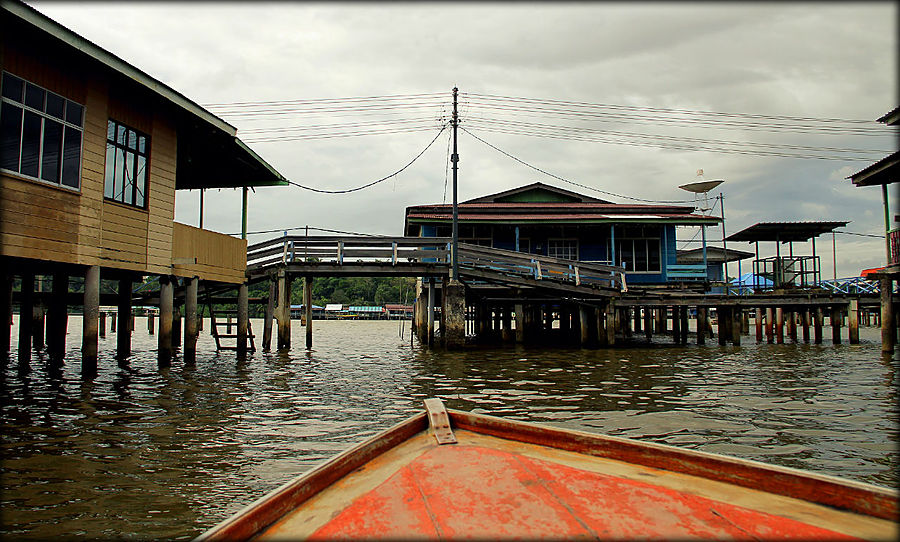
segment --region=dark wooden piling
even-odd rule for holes
[[[679,317],[681,320],[681,344],[686,345],[688,341],[689,323],[689,312],[687,306],[679,306]]]
[[[264,351],[270,351],[271,347],[272,332],[277,288],[276,282],[270,275],[269,280],[269,286],[267,302],[264,318],[262,342],[262,347]]]
[[[740,305],[736,305],[731,308],[732,316],[731,320],[732,328],[731,339],[734,346],[741,346],[741,336],[743,332],[743,311]]]
[[[277,278],[278,282],[278,328],[277,347],[279,351],[291,349],[291,314],[290,310],[291,298],[291,278],[282,267],[278,272]]]
[[[88,375],[96,373],[98,364],[100,309],[100,266],[90,266],[85,271],[84,280],[83,303],[82,349],[82,373]]]
[[[455,349],[465,346],[465,312],[466,300],[465,285],[453,278],[442,285],[442,311],[444,318],[443,340],[446,349]]]
[[[831,311],[832,342],[832,344],[841,344],[841,336],[840,332],[843,319],[842,309],[838,306],[832,306]]]
[[[175,304],[173,310],[172,337],[171,339],[173,348],[179,348],[182,344],[182,315],[182,309],[179,305]],[[172,278],[174,282],[176,279]]]
[[[112,312],[111,314],[110,312],[110,331],[113,333],[117,333],[117,318],[118,314],[116,312]]]
[[[196,348],[199,334],[198,323],[198,301],[199,279],[197,276],[185,279],[185,308],[184,341],[183,355],[185,363],[194,363],[196,360]],[[148,321],[152,323],[152,313],[148,317]]]
[[[106,335],[106,321],[107,313],[104,311],[100,311],[99,316],[99,337],[104,338]]]
[[[306,327],[306,346],[307,350],[311,349],[313,345],[313,312],[312,308],[313,304],[312,300],[313,286],[313,276],[306,276],[304,279],[304,288],[303,292],[304,296]]]
[[[769,345],[774,343],[775,314],[775,309],[772,307],[766,307],[765,327],[766,335],[766,340]]]
[[[706,341],[708,322],[708,308],[705,306],[697,306],[697,330],[696,341],[698,345],[704,345]]]
[[[810,307],[803,307],[802,314],[802,332],[803,342],[807,344],[810,343],[810,322],[811,318],[810,311]]]
[[[848,314],[848,340],[849,344],[859,344],[859,299],[851,299],[849,303]]]
[[[249,341],[249,288],[247,282],[238,285],[237,311],[236,356],[238,360],[245,360],[249,349],[248,339]]]
[[[514,340],[514,337],[512,329],[511,316],[511,307],[508,305],[504,305],[501,309],[501,340],[504,342],[510,342]]]
[[[784,344],[784,309],[781,307],[776,307],[775,312],[775,326],[776,344]]]
[[[823,341],[823,336],[824,314],[823,309],[820,305],[815,308],[814,321],[814,344],[821,344]]]
[[[67,300],[69,276],[63,272],[54,272],[53,277],[53,282],[51,298],[48,309],[47,324],[47,351],[51,361],[59,362],[65,357],[67,324]]]
[[[881,304],[881,311],[880,316],[881,324],[882,352],[893,353],[896,340],[896,331],[892,301],[892,296],[893,280],[890,278],[884,278],[880,280]]]
[[[18,359],[20,365],[26,364],[30,362],[32,349],[32,328],[33,322],[32,318],[34,302],[34,273],[25,272],[20,275],[21,281],[21,286],[19,304],[19,325],[18,348]]]
[[[0,291],[0,355],[4,360],[8,357],[11,346],[11,330],[13,314],[13,276],[4,271],[0,277],[2,280],[2,291]]]
[[[148,311],[146,315],[147,321],[147,326],[148,334],[152,336],[155,334],[155,313]]]
[[[434,345],[434,324],[436,293],[434,280],[433,278],[428,281],[427,296],[427,303],[426,324],[427,328],[426,339],[426,343],[429,347]],[[485,329],[485,322],[484,307],[482,304],[481,308],[482,312],[481,327],[479,334],[484,335]]]
[[[167,276],[161,276],[159,280],[160,288],[160,298],[159,305],[160,311],[158,341],[158,364],[161,366],[168,366],[171,362],[173,354],[173,346],[172,342],[174,311],[174,287],[171,277]]]
[[[798,338],[797,331],[797,321],[796,323],[797,314],[792,307],[787,313],[788,329],[788,335],[790,339],[793,343],[796,343]]]
[[[644,329],[645,337],[648,342],[652,340],[653,330],[653,319],[652,310],[649,306],[643,308],[643,325]]]
[[[605,313],[607,340],[607,346],[611,347],[615,345],[616,326],[615,325],[615,299],[609,299],[606,304]]]
[[[518,343],[524,343],[525,339],[525,311],[523,303],[517,303],[514,305],[515,319],[515,341]]]
[[[37,300],[34,305],[32,315],[32,345],[35,351],[39,351],[43,349],[45,345],[45,319],[46,311],[41,301]]]
[[[672,323],[672,332],[673,340],[674,344],[681,344],[681,333],[682,321],[680,317],[679,310],[679,306],[673,306],[672,309],[673,314]]]
[[[754,321],[755,329],[756,343],[761,343],[763,340],[763,311],[760,307],[754,308],[755,323]]]

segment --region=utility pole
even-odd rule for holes
[[[723,266],[724,270],[724,276],[725,286],[724,290],[725,296],[729,295],[728,261],[727,252],[725,221],[724,200],[724,196],[722,192],[720,192],[720,207],[722,222],[722,237],[724,258],[724,262]]]
[[[457,137],[458,117],[457,102],[458,88],[454,86],[453,91],[453,109],[451,123],[452,127],[453,145],[453,151],[451,156],[452,168],[453,172],[452,179],[452,234],[451,257],[452,271],[451,280],[458,280],[458,214],[457,191],[457,185],[458,163],[459,159],[457,147]]]

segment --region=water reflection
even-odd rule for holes
[[[116,361],[114,333],[101,340],[102,360],[94,378],[81,378],[78,318],[71,318],[66,364],[53,366],[42,353],[34,353],[30,366],[20,367],[13,357],[0,371],[0,423],[2,427],[2,533],[14,538],[191,538],[264,493],[365,438],[420,410],[423,397],[439,396],[452,408],[648,440],[802,468],[893,487],[898,484],[897,359],[881,358],[877,329],[863,328],[861,345],[823,345],[667,346],[670,339],[613,350],[525,348],[479,349],[450,353],[415,348],[398,335],[398,322],[317,322],[315,349],[283,353],[257,353],[240,362],[229,353],[216,353],[211,337],[201,336],[196,363],[187,365],[177,358],[169,368],[157,367],[154,338],[137,326],[132,356]],[[305,330],[295,323],[293,343],[302,346]]]

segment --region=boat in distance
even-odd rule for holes
[[[440,399],[426,399],[424,411],[359,444],[272,491],[198,537],[195,541],[342,539],[656,539],[663,540],[703,539],[898,540],[898,492],[892,489],[779,466],[654,443],[540,425],[444,408]]]

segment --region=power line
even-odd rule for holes
[[[446,128],[448,124],[444,124],[437,134],[425,148],[409,162],[396,172],[382,178],[354,188],[342,190],[324,190],[311,187],[300,184],[293,181],[288,181],[289,184],[300,188],[318,193],[331,194],[344,194],[359,191],[382,182],[398,175],[410,166],[429,149],[440,136]]]
[[[463,126],[459,128],[477,140],[510,158],[528,167],[546,175],[567,183],[583,188],[595,191],[603,194],[630,200],[653,203],[693,203],[689,200],[652,200],[632,197],[601,190],[590,186],[574,182],[546,171],[530,164],[491,144],[474,134]]]

